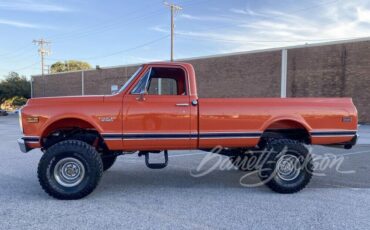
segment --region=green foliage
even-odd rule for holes
[[[19,107],[25,105],[27,101],[27,99],[23,97],[15,96],[17,97],[14,97],[10,100],[12,100],[12,105],[16,107]]]
[[[26,78],[25,76],[21,76],[17,73],[15,72],[11,72],[5,79],[0,82],[0,104],[4,102],[5,100],[10,99],[17,96],[20,97],[26,98],[30,98],[31,89],[30,84],[30,83]]]
[[[89,63],[81,61],[73,60],[67,60],[69,61],[61,62],[59,61],[51,65],[51,73],[55,73],[72,71],[83,70],[91,69],[91,67]]]
[[[25,104],[26,104],[27,100],[26,98],[18,96],[16,96],[12,98],[6,100],[2,103],[1,108],[7,110],[13,110],[22,106]]]

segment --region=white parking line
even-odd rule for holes
[[[169,157],[180,157],[189,156],[200,155],[204,155],[207,153],[201,153],[197,152],[199,153],[193,153],[185,154],[173,155],[169,155]]]
[[[366,150],[364,151],[352,152],[341,154],[337,154],[341,156],[346,156],[359,154],[366,153],[370,153],[370,150]]]

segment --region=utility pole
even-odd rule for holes
[[[49,55],[51,53],[49,47],[47,47],[51,42],[45,40],[41,38],[42,39],[37,40],[33,40],[33,43],[39,46],[39,47],[38,51],[41,57],[41,74],[43,78],[43,96],[45,96],[45,92],[46,84],[44,73],[45,68],[44,63],[44,57],[45,55]]]
[[[44,64],[44,58],[45,56],[50,54],[50,48],[46,47],[52,42],[47,41],[43,39],[38,39],[40,40],[33,40],[33,43],[39,46],[39,47],[38,51],[41,58],[41,71],[42,77],[44,74],[45,67]]]
[[[174,59],[174,32],[175,26],[174,21],[174,17],[177,12],[183,9],[183,8],[179,6],[172,3],[164,2],[164,5],[170,8],[171,14],[171,63]]]
[[[48,74],[50,74],[50,67],[52,66],[48,65],[43,65],[46,67],[47,73]]]

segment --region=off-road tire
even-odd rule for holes
[[[114,151],[105,150],[98,152],[100,153],[103,165],[103,171],[106,171],[112,167],[116,160],[119,154],[116,152]],[[96,139],[96,136],[92,135],[81,134],[78,134],[71,137],[75,140],[79,140],[87,143],[91,145],[93,144]]]
[[[313,170],[312,158],[307,148],[301,143],[295,140],[287,139],[270,139],[266,141],[266,147],[269,152],[266,156],[265,162],[262,166],[259,174],[261,181],[265,182],[266,186],[275,192],[287,194],[288,193],[294,193],[299,191],[306,187],[311,179]],[[276,168],[279,158],[285,155],[289,155],[289,154],[294,156],[298,158],[301,165],[302,163],[302,167],[299,167],[299,173],[297,172],[298,176],[290,181],[284,180],[277,176],[277,168]]]
[[[80,199],[90,194],[97,186],[103,174],[103,164],[100,155],[93,147],[82,141],[74,140],[68,140],[59,142],[48,149],[47,150],[40,160],[38,168],[38,176],[39,182],[44,191],[51,196],[58,199],[67,200]],[[84,175],[81,182],[75,186],[71,187],[67,187],[62,185],[57,181],[54,173],[54,169],[60,160],[70,158],[76,159],[81,162],[84,167]]]

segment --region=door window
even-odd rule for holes
[[[132,91],[131,93],[134,94],[140,94],[144,92],[145,92],[145,90],[147,85],[148,79],[151,74],[151,70],[150,68],[140,80]]]

